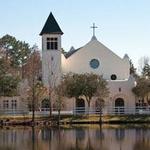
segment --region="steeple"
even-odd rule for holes
[[[61,34],[62,36],[63,33],[60,28],[52,13],[51,12],[41,32],[40,35],[47,34]]]
[[[51,12],[40,34],[42,37],[42,78],[43,84],[47,87],[55,87],[59,82],[61,78],[61,37],[63,33],[60,28],[54,17],[52,13]]]

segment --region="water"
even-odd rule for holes
[[[0,131],[0,150],[150,150],[150,128],[146,126],[135,126],[130,127],[121,125],[122,126],[113,125],[115,126],[108,126],[104,125],[101,129],[98,125],[93,125],[89,126],[81,126],[67,127],[69,126],[58,128],[43,128],[21,127],[17,127],[1,128]]]

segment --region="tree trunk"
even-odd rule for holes
[[[102,124],[102,107],[100,105],[100,117],[99,115],[100,119],[99,117],[99,123]]]
[[[102,111],[103,107],[103,102],[100,98],[99,103],[99,122],[101,125],[102,121],[102,113],[103,109]]]
[[[35,118],[35,91],[34,82],[33,80],[33,84],[32,95],[32,122],[34,126]]]
[[[32,122],[34,127],[35,123],[35,96],[36,98],[35,93],[35,82],[36,84],[35,79],[36,81],[35,76],[35,69],[34,71],[35,67],[34,64],[35,66],[35,57],[33,57],[32,65],[33,69],[32,74]]]
[[[23,65],[21,65],[21,80],[22,80],[24,76],[23,75]]]
[[[58,125],[60,125],[60,108],[58,111]]]
[[[88,102],[88,117],[89,117],[90,105],[90,101],[86,101]]]
[[[51,99],[51,93],[49,89],[49,108],[50,114],[49,113],[51,119],[52,116],[52,112]]]

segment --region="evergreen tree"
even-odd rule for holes
[[[130,75],[134,75],[132,76],[137,77],[136,68],[135,68],[133,63],[131,59],[129,60],[130,66]]]
[[[17,76],[13,76],[10,72],[9,69],[10,71],[10,67],[8,59],[6,62],[5,58],[1,57],[3,58],[0,58],[0,96],[13,96],[18,94],[17,91],[17,87],[19,82],[19,78]]]
[[[145,64],[142,70],[142,73],[143,77],[150,78],[150,65],[149,64]]]
[[[6,35],[1,38],[0,39],[0,49],[4,49],[6,53],[6,59],[10,59],[11,63],[12,66],[19,67],[26,63],[31,52],[31,50],[28,43],[26,43],[18,40],[17,41],[15,37],[8,35]]]
[[[0,78],[0,96],[14,96],[18,94],[17,92],[17,88],[19,80],[17,77],[9,76],[5,75],[1,80]]]

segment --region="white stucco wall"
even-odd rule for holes
[[[48,86],[49,84],[49,79],[51,80],[53,85],[53,82],[59,82],[59,79],[63,73],[64,74],[71,72],[74,73],[92,73],[104,76],[102,77],[108,81],[108,87],[110,92],[109,97],[105,99],[105,112],[111,111],[109,109],[110,105],[112,110],[115,105],[115,101],[117,98],[121,98],[124,100],[125,108],[132,107],[133,111],[135,107],[135,97],[133,93],[132,94],[132,89],[134,86],[134,78],[131,78],[129,74],[129,70],[130,66],[129,63],[129,59],[126,54],[124,58],[121,58],[114,53],[101,43],[95,38],[92,38],[92,40],[73,54],[69,57],[67,58],[62,54],[61,53],[61,35],[53,34],[55,35],[43,35],[42,38],[42,76],[44,84],[44,85]],[[58,50],[47,50],[46,45],[46,41],[47,37],[57,37],[58,39]],[[69,110],[74,109],[76,104],[75,99],[70,99],[66,98],[65,110]],[[91,68],[90,63],[91,59],[97,59],[100,63],[99,67],[95,69]],[[95,100],[92,100],[91,104],[91,108],[95,108],[95,102],[96,98],[92,98]],[[111,80],[111,75],[114,74],[117,76],[117,80]],[[87,104],[85,100],[85,105],[87,108]],[[118,91],[120,87],[121,91]],[[53,75],[50,73],[53,72]],[[53,56],[53,60],[51,59]]]
[[[53,87],[55,85],[53,84],[58,84],[60,80],[61,76],[61,35],[59,34],[46,34],[42,35],[42,78],[44,85],[48,87],[49,86]],[[56,50],[47,50],[47,38],[57,38],[58,40],[58,49]]]
[[[96,40],[92,40],[83,47],[68,58],[66,59],[63,58],[62,65],[62,69],[63,73],[71,72],[78,73],[86,73],[84,72],[90,73],[92,72],[97,74],[99,75],[103,75],[104,78],[109,80],[111,75],[116,73],[118,81],[119,80],[128,79],[129,77],[129,61],[125,60],[127,59],[122,59],[98,41]],[[98,59],[100,63],[100,66],[96,69],[91,68],[89,64],[91,59]]]
[[[0,113],[7,113],[16,112],[20,113],[23,112],[21,113],[26,112],[28,111],[27,107],[28,106],[24,104],[27,104],[23,101],[22,101],[20,96],[14,96],[10,97],[6,96],[1,96],[0,99]],[[16,108],[12,106],[12,101],[13,101],[16,100]],[[4,100],[6,105],[6,101],[8,101],[7,105],[8,103],[8,108],[4,108]]]
[[[115,107],[115,101],[117,98],[121,98],[125,101],[124,102],[125,109],[129,109],[126,111],[129,111],[129,113],[134,111],[135,107],[135,96],[132,91],[132,89],[135,85],[135,80],[131,75],[128,80],[112,81],[108,81],[108,85],[110,93],[108,98],[107,99],[107,105],[110,106]],[[119,92],[119,87],[122,90],[120,91]],[[131,110],[129,110],[130,107]]]
[[[125,110],[125,112],[127,108],[128,113],[133,112],[135,108],[135,97],[133,93],[132,94],[132,89],[135,85],[135,81],[133,77],[130,77],[129,72],[130,65],[129,64],[129,59],[126,54],[123,59],[118,56],[98,41],[96,39],[92,40],[83,47],[73,54],[70,57],[66,58],[62,55],[62,70],[64,74],[69,72],[78,73],[91,73],[91,72],[99,75],[103,75],[104,79],[106,79],[108,83],[108,86],[110,93],[108,98],[105,98],[105,112],[112,111],[113,108],[114,110],[115,105],[115,101],[117,98],[121,98],[124,100]],[[96,69],[91,68],[89,63],[91,59],[98,59],[100,63],[100,66]],[[117,76],[117,80],[111,80],[110,78],[112,74],[116,74]],[[72,105],[69,101],[69,107],[71,108],[75,106],[75,101],[72,101]],[[94,108],[95,106],[95,100],[91,100],[91,107]],[[132,109],[130,112],[129,107]],[[121,91],[118,91],[120,87]],[[85,100],[85,105],[87,106],[86,102]]]

